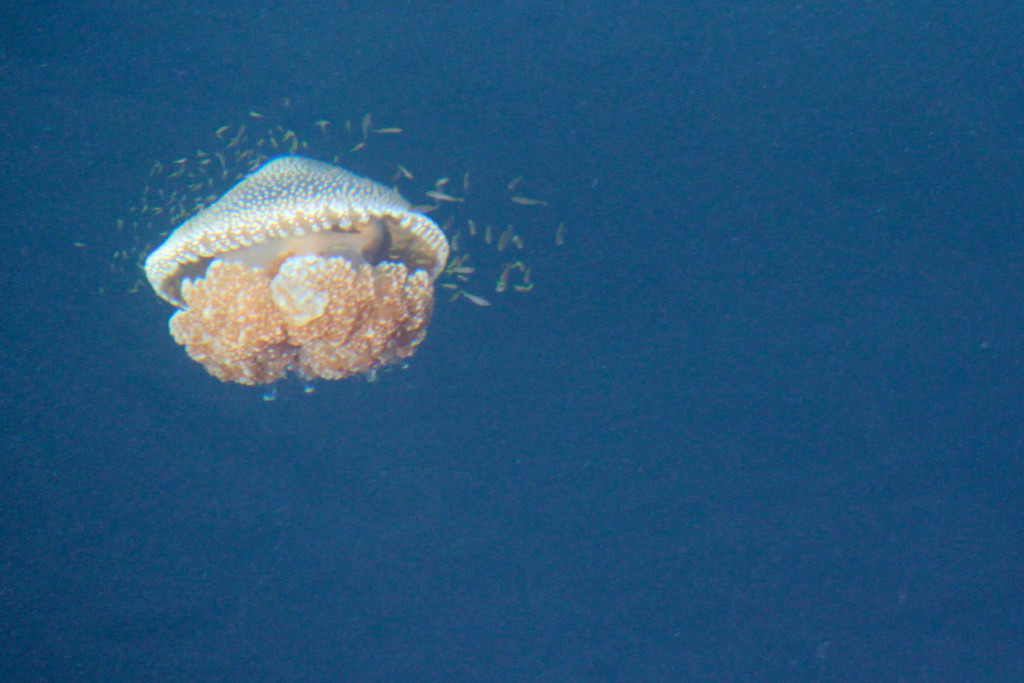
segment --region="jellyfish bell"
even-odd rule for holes
[[[445,269],[450,247],[441,229],[426,216],[412,211],[397,191],[334,166],[295,155],[273,159],[177,228],[145,261],[146,276],[158,295],[179,309],[170,319],[170,331],[176,342],[218,379],[251,385],[273,383],[292,370],[304,379],[340,379],[360,372],[370,376],[380,368],[410,357],[424,338],[433,309],[435,280]]]

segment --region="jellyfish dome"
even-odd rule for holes
[[[216,378],[248,385],[272,383],[292,371],[304,378],[340,379],[357,373],[368,373],[412,355],[424,338],[433,309],[434,282],[448,261],[449,245],[441,229],[426,216],[413,212],[397,191],[332,165],[297,156],[274,158],[182,225],[145,260],[145,274],[158,295],[180,309],[169,319],[172,337]]]

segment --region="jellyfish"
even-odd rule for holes
[[[299,156],[285,156],[271,160],[179,226],[145,261],[146,278],[160,297],[178,308],[168,323],[172,337],[215,378],[247,385],[270,384],[293,372],[306,381],[318,378],[333,380],[359,374],[371,375],[381,368],[411,357],[426,335],[434,303],[434,282],[445,269],[450,248],[442,230],[429,218],[412,210],[397,191],[332,165]]]

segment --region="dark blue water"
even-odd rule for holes
[[[1015,2],[678,3],[560,2],[262,2],[245,3],[7,3],[0,20],[0,367],[0,678],[7,680],[411,680],[577,681],[794,680],[1008,681],[1024,679],[1024,423],[1024,76],[1024,6]],[[385,180],[396,160],[432,172],[471,169],[482,185],[529,177],[568,227],[566,246],[556,249],[549,232],[529,235],[536,290],[484,309],[443,303],[410,369],[320,386],[312,396],[286,384],[275,402],[211,378],[166,335],[170,307],[149,292],[127,293],[110,271],[114,221],[137,196],[152,161],[191,154],[217,127],[281,105],[285,97],[298,120],[373,116],[406,131],[387,152],[353,158],[353,169]]]

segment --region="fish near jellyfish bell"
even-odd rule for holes
[[[445,269],[450,247],[441,229],[426,216],[412,211],[397,191],[329,164],[297,156],[286,156],[271,160],[180,226],[145,261],[146,276],[158,295],[179,309],[170,319],[170,333],[188,354],[216,378],[248,385],[273,383],[292,370],[304,379],[340,379],[357,373],[368,373],[412,355],[425,337],[434,302],[434,281]]]

